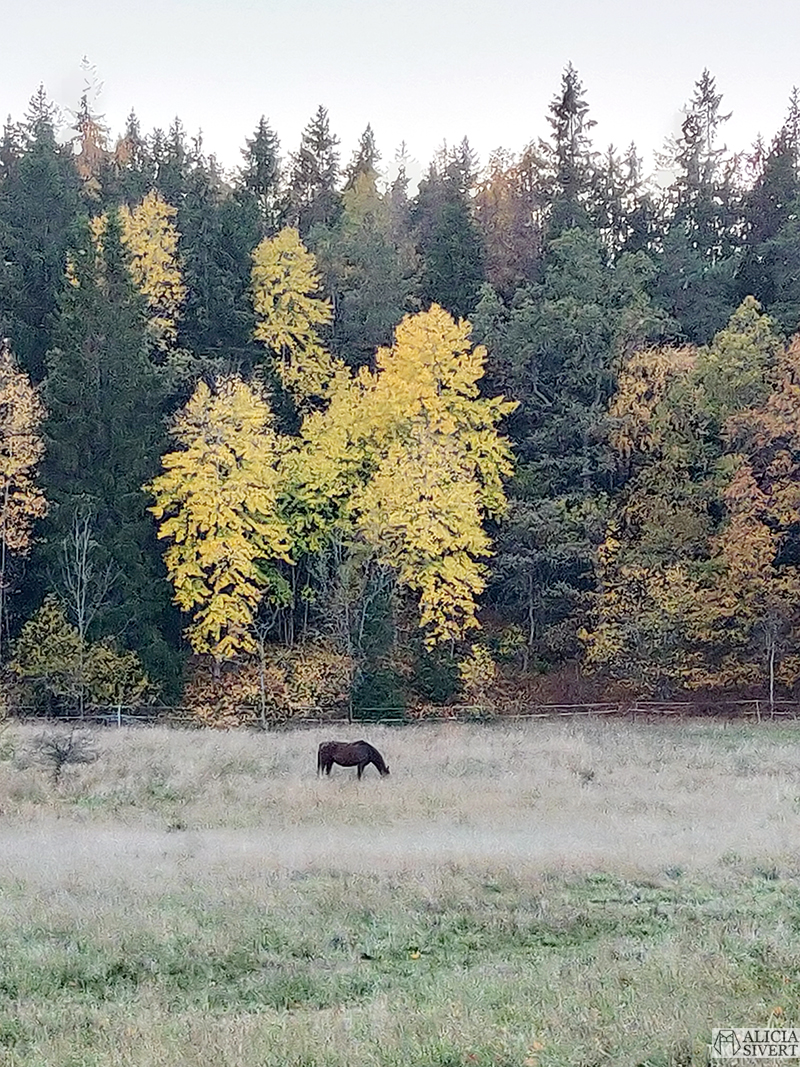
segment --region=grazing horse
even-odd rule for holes
[[[329,776],[333,764],[348,767],[357,765],[358,769],[357,776],[360,781],[365,767],[371,763],[375,765],[381,776],[389,775],[389,769],[378,750],[364,740],[353,742],[330,741],[320,744],[318,751],[317,770],[318,775],[324,773]]]

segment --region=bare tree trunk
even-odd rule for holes
[[[86,698],[85,675],[85,662],[89,627],[107,600],[109,591],[115,579],[111,565],[99,570],[94,560],[95,544],[93,539],[92,516],[88,513],[80,515],[76,509],[70,534],[62,541],[61,564],[61,577],[66,603],[72,614],[79,637],[78,670],[78,701],[80,718],[84,718]]]

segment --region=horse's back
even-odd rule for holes
[[[354,742],[330,741],[321,743],[318,752],[318,766],[322,764],[336,763],[342,766],[364,765],[373,762],[381,774],[388,774],[388,770],[379,751],[366,741],[362,739]]]

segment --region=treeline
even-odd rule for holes
[[[376,708],[453,699],[486,700],[501,671],[522,678],[572,660],[647,693],[687,688],[792,687],[800,673],[795,637],[800,623],[800,419],[796,388],[800,317],[800,101],[793,93],[784,124],[771,141],[736,155],[725,147],[722,97],[708,71],[696,82],[679,135],[665,145],[658,184],[644,174],[636,149],[596,151],[592,118],[578,74],[568,66],[547,117],[551,132],[516,155],[498,151],[481,169],[467,142],[440,151],[413,192],[401,150],[388,185],[369,125],[347,165],[321,106],[288,154],[263,117],[229,176],[179,124],[144,135],[134,114],[116,142],[84,96],[65,144],[55,108],[40,89],[23,121],[6,123],[0,150],[0,446],[3,462],[0,537],[0,653],[13,699],[51,708],[79,704],[187,697],[209,721],[222,721],[232,705],[252,705],[254,716],[326,701]]]

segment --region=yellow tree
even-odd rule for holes
[[[714,682],[728,686],[766,680],[771,704],[774,700],[776,682],[791,687],[800,677],[800,655],[796,652],[800,639],[800,537],[797,526],[800,513],[800,337],[796,337],[778,361],[773,374],[774,388],[760,405],[730,416],[725,429],[730,447],[737,449],[731,456],[733,472],[723,497],[727,517],[714,546],[712,579],[696,606],[693,637],[704,654],[693,673],[693,684],[704,685]]]
[[[286,227],[273,238],[265,238],[253,252],[252,294],[257,320],[254,337],[265,343],[276,359],[276,368],[285,387],[291,391],[299,407],[305,407],[310,399],[325,397],[337,366],[321,341],[317,328],[330,323],[332,316],[331,303],[319,296],[320,283],[313,254],[306,249],[295,229]]]
[[[800,661],[788,652],[800,625],[800,584],[794,560],[800,557],[796,528],[800,497],[800,431],[796,413],[799,407],[800,342],[783,355],[770,322],[753,299],[747,298],[708,347],[698,351],[665,349],[633,354],[620,375],[618,392],[610,413],[616,425],[612,438],[629,481],[617,498],[617,513],[600,556],[599,585],[593,628],[584,634],[589,662],[653,690],[673,684],[728,688],[767,679],[772,700],[776,681],[788,684],[800,675]]]
[[[164,472],[147,487],[157,501],[151,510],[160,522],[158,536],[170,542],[164,558],[179,607],[194,615],[186,633],[195,652],[211,654],[216,664],[243,651],[254,651],[251,624],[264,593],[276,580],[271,566],[277,560],[289,561],[290,544],[288,530],[278,513],[280,442],[273,429],[269,405],[257,388],[232,377],[219,380],[213,390],[202,381],[176,419],[171,433],[181,447],[163,457]]]
[[[329,408],[308,415],[302,429],[303,447],[292,459],[293,520],[311,546],[323,543],[327,531],[337,525],[372,548],[381,564],[393,570],[400,584],[419,596],[420,620],[430,643],[459,637],[476,625],[476,599],[486,584],[481,559],[490,554],[490,542],[482,524],[486,516],[500,513],[506,504],[502,481],[512,469],[510,448],[496,426],[515,405],[500,398],[481,399],[477,384],[484,371],[485,349],[469,344],[470,323],[456,321],[436,304],[429,311],[405,318],[398,327],[393,348],[377,350],[375,372],[363,367],[354,378],[340,371],[331,382]]]
[[[484,517],[500,514],[506,505],[502,479],[512,471],[510,447],[497,431],[497,423],[516,406],[499,398],[481,399],[477,384],[483,373],[486,349],[469,344],[470,325],[467,321],[456,322],[440,306],[434,304],[429,311],[405,318],[398,327],[392,349],[378,349],[375,371],[365,392],[367,422],[372,423],[376,448],[377,469],[352,502],[359,531],[397,575],[401,584],[419,594],[420,625],[428,631],[430,643],[459,637],[476,626],[476,600],[486,584],[481,560],[490,554],[490,541],[483,527]]]
[[[7,341],[3,339],[0,343],[0,657],[2,655],[6,626],[10,555],[19,558],[30,550],[33,524],[47,512],[47,505],[43,494],[35,482],[36,468],[45,451],[40,429],[45,415],[44,408],[28,377],[18,369]]]
[[[130,270],[134,283],[146,299],[150,310],[149,325],[156,347],[163,351],[173,346],[177,338],[177,326],[186,294],[178,262],[178,233],[174,223],[177,210],[169,204],[154,189],[132,211],[125,205],[120,210],[123,240],[128,253]]]
[[[149,311],[148,328],[154,347],[163,353],[174,347],[177,339],[177,328],[186,295],[179,264],[178,251],[179,234],[173,222],[178,211],[163,199],[157,191],[152,191],[132,210],[125,205],[118,209],[123,242],[127,255],[128,267],[133,283],[146,299]],[[102,255],[103,238],[107,224],[107,216],[103,214],[92,219],[90,226],[98,253]],[[74,273],[67,273],[75,285]]]
[[[690,564],[682,561],[656,564],[644,562],[636,557],[626,559],[616,530],[611,528],[598,552],[598,577],[600,589],[596,599],[592,626],[578,633],[585,646],[586,665],[591,669],[607,671],[639,690],[658,694],[686,681],[692,666],[685,635],[699,594],[699,584]]]

